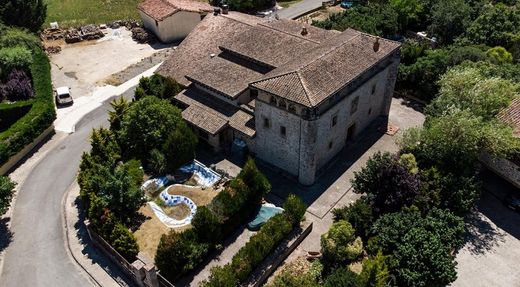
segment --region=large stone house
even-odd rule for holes
[[[138,10],[145,28],[151,31],[164,43],[179,41],[185,38],[193,29],[208,13],[213,11],[213,8],[207,3],[194,0],[145,0],[138,5]]]
[[[227,149],[233,144],[242,143],[261,160],[275,166],[296,177],[301,184],[310,185],[314,183],[317,172],[351,140],[364,130],[376,118],[388,118],[399,62],[399,43],[380,38],[349,29],[343,32],[325,30],[290,20],[270,20],[231,12],[227,14],[208,15],[189,35],[158,70],[159,74],[172,78],[188,87],[174,98],[183,109],[183,118],[197,131],[199,136],[217,149]]]

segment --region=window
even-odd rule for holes
[[[252,99],[256,99],[258,96],[258,90],[254,89],[251,89],[250,92],[250,96]]]
[[[350,113],[351,115],[355,113],[357,111],[359,102],[359,97],[360,96],[356,97],[352,100],[351,105],[351,109]]]
[[[158,21],[156,19],[155,22],[156,27],[158,27]]]
[[[270,103],[276,105],[277,103],[277,101],[275,97],[273,95],[270,100]]]
[[[284,138],[286,135],[286,127],[284,126],[280,126],[280,133]]]
[[[331,127],[334,127],[337,123],[337,118],[338,118],[337,114],[336,114],[332,116],[331,123]]]
[[[369,108],[368,113],[368,115],[371,115],[372,109],[373,108]]]
[[[294,104],[289,104],[288,107],[288,111],[293,113],[297,112],[296,111]]]
[[[371,93],[372,95],[375,94],[376,90],[376,85],[375,83],[372,87]]]
[[[285,109],[287,108],[285,100],[284,101],[283,99],[279,101],[278,104],[279,107]]]
[[[332,149],[333,145],[333,143],[334,142],[330,141],[328,147],[329,150]]]
[[[270,121],[269,119],[264,117],[263,120],[263,124],[264,128],[269,128],[270,126]]]

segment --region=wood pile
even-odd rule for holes
[[[153,43],[157,41],[157,39],[154,34],[141,27],[136,27],[132,29],[131,28],[132,35],[132,39],[137,42],[142,44],[147,43]]]

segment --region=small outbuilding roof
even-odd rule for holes
[[[498,116],[500,120],[501,120],[509,124],[513,127],[514,131],[514,136],[518,138],[520,138],[520,97],[516,97],[511,103],[511,105],[505,109],[500,112]]]
[[[158,21],[161,21],[170,16],[180,11],[186,11],[199,13],[206,12],[210,12],[214,10],[208,3],[196,1],[188,0],[146,0],[138,5],[138,9],[149,16]]]

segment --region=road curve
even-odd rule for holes
[[[107,111],[110,105],[107,103],[87,115],[76,125],[76,132],[66,137],[36,165],[21,187],[14,207],[11,228],[13,235],[12,241],[6,249],[2,272],[0,276],[0,287],[25,286],[81,287],[86,286],[94,286],[84,272],[73,262],[66,249],[64,234],[64,224],[62,214],[62,198],[75,179],[82,153],[90,148],[89,137],[92,128],[107,124]]]

